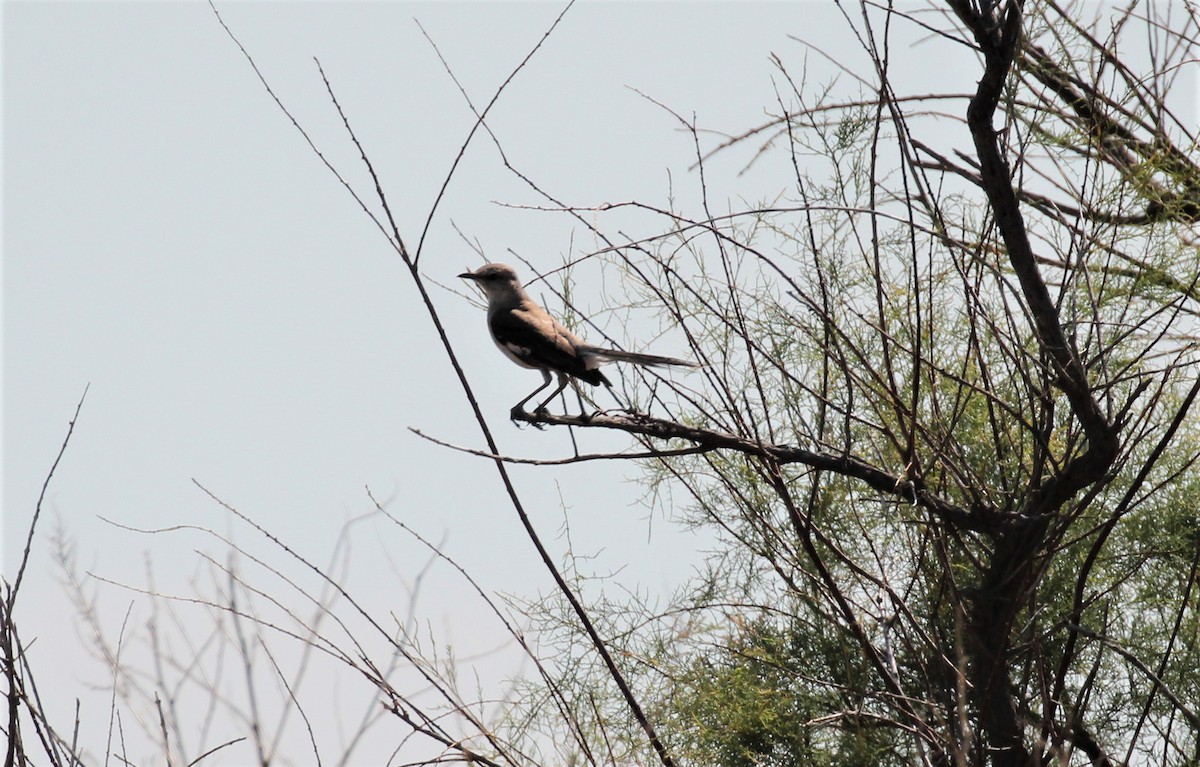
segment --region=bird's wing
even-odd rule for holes
[[[539,306],[533,305],[493,313],[489,318],[489,325],[493,338],[502,351],[517,363],[530,368],[547,369],[567,374],[593,384],[606,383],[605,378],[595,367],[595,361],[580,355],[579,350],[585,346],[581,340],[564,327]]]

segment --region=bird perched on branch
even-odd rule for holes
[[[648,367],[676,366],[695,368],[701,366],[688,360],[598,347],[588,344],[564,327],[526,293],[514,269],[503,263],[489,263],[472,272],[463,272],[459,277],[474,282],[483,292],[488,302],[487,314],[490,333],[495,343],[506,356],[520,366],[542,371],[544,382],[512,408],[512,416],[522,413],[524,405],[552,383],[551,371],[557,375],[558,387],[534,409],[540,413],[574,378],[595,386],[602,384],[611,389],[612,384],[599,367],[611,361],[625,362]]]

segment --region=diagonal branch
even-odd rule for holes
[[[601,413],[575,416],[543,413],[513,412],[513,419],[537,425],[557,425],[618,430],[635,435],[660,439],[681,439],[694,443],[703,452],[730,450],[751,456],[767,459],[779,465],[799,464],[859,480],[871,488],[885,495],[922,507],[943,521],[974,531],[993,531],[1001,517],[993,511],[982,507],[964,508],[930,491],[919,477],[887,472],[852,454],[811,450],[787,444],[769,444],[728,433],[684,424],[647,415],[634,413],[622,414]]]
[[[1008,164],[1001,147],[1001,135],[993,126],[993,117],[998,107],[1021,40],[1022,2],[1011,0],[1001,19],[973,10],[967,0],[949,0],[949,4],[971,31],[984,58],[984,71],[967,111],[967,121],[979,159],[981,182],[1030,313],[1040,346],[1054,365],[1056,378],[1087,438],[1087,449],[1042,484],[1029,498],[1028,513],[1037,516],[1054,510],[1081,489],[1100,479],[1113,463],[1118,451],[1117,429],[1110,424],[1092,394],[1086,370],[1073,343],[1067,337],[1059,321],[1058,310],[1039,271]]]

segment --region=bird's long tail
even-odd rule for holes
[[[587,346],[583,350],[585,354],[602,361],[613,361],[630,363],[643,366],[652,367],[674,366],[696,368],[703,366],[693,361],[670,357]]]

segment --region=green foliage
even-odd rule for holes
[[[676,679],[675,700],[678,744],[695,763],[714,763],[731,767],[842,767],[909,763],[897,731],[855,691],[870,686],[871,673],[850,639],[835,629],[796,622],[763,620],[732,636],[708,653],[692,661]]]
[[[639,634],[636,605],[600,606],[632,662],[628,667],[681,760],[720,767],[790,767],[794,765],[991,764],[999,753],[1026,753],[1026,764],[1134,761],[1194,765],[1200,660],[1198,462],[1200,428],[1188,395],[1200,357],[1195,335],[1200,279],[1187,195],[1200,186],[1195,146],[1173,146],[1153,114],[1133,115],[1155,95],[1112,67],[1113,51],[1056,7],[1030,4],[1028,31],[996,116],[999,146],[1011,171],[1029,257],[1018,261],[1019,238],[1005,237],[972,147],[932,148],[916,127],[928,96],[865,107],[876,94],[849,95],[836,107],[830,88],[810,100],[779,65],[795,96],[779,119],[777,159],[795,170],[795,188],[730,216],[671,218],[668,231],[645,246],[606,254],[635,281],[629,305],[644,308],[669,295],[665,313],[707,354],[706,389],[684,390],[669,419],[766,445],[808,449],[814,457],[781,466],[772,456],[728,450],[659,457],[645,464],[652,488],[671,488],[675,519],[710,531],[719,542],[705,571],[663,611],[644,610]],[[1101,455],[1098,419],[1115,434],[1112,452]],[[1089,68],[1106,70],[1106,91],[1095,90]],[[666,615],[689,615],[686,631],[671,627]],[[620,720],[619,702],[597,719]]]

